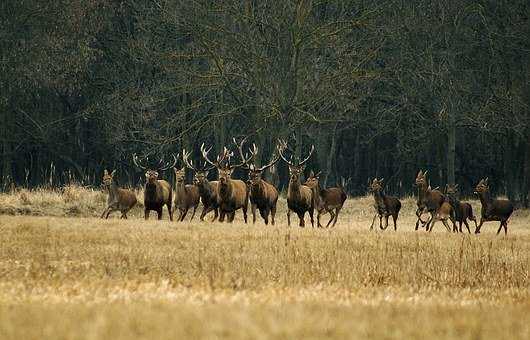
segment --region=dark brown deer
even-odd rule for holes
[[[271,224],[274,225],[275,221],[276,207],[278,199],[278,190],[271,184],[262,179],[263,172],[277,163],[279,159],[279,155],[275,156],[269,163],[258,168],[255,163],[258,153],[258,148],[254,143],[250,152],[250,157],[245,158],[243,148],[246,138],[244,139],[238,144],[234,137],[233,140],[239,150],[241,159],[252,159],[254,161],[249,164],[245,163],[242,167],[249,171],[249,185],[250,191],[249,195],[254,224],[256,221],[256,210],[258,210],[266,225],[268,225],[270,214],[271,220]]]
[[[174,194],[175,198],[174,203],[174,208],[179,210],[179,215],[177,219],[179,221],[183,221],[189,210],[189,209],[193,209],[192,214],[190,221],[192,221],[195,215],[198,206],[200,201],[200,196],[198,187],[195,185],[185,184],[185,168],[178,169],[174,167],[175,178],[176,184]],[[186,152],[183,150],[183,154]]]
[[[194,182],[196,182],[203,207],[200,217],[200,221],[204,221],[204,218],[209,211],[214,211],[214,215],[212,222],[216,220],[218,216],[218,200],[217,195],[218,185],[218,181],[209,181],[207,177],[210,170],[216,168],[213,166],[208,167],[206,162],[202,168],[198,168],[193,165],[193,161],[189,159],[190,154],[183,150],[183,161],[188,168],[195,171]]]
[[[427,171],[423,172],[420,170],[416,178],[415,183],[418,188],[418,195],[417,204],[418,208],[416,212],[417,218],[415,230],[418,230],[419,223],[422,222],[422,227],[426,226],[428,231],[430,223],[434,220],[435,214],[441,206],[445,200],[444,195],[438,190],[431,190],[428,183],[427,176]],[[430,213],[430,219],[426,222],[421,221],[421,215],[426,211]]]
[[[306,186],[313,190],[313,197],[315,201],[315,207],[317,210],[317,226],[322,227],[320,220],[321,215],[328,213],[330,214],[330,218],[326,226],[327,229],[333,221],[332,228],[337,224],[338,216],[346,200],[347,196],[343,189],[339,187],[335,187],[323,189],[320,187],[319,178],[320,172],[316,175],[312,170],[310,175],[304,184]]]
[[[373,194],[374,200],[374,207],[376,211],[369,230],[372,230],[375,223],[375,219],[379,216],[380,225],[379,225],[380,229],[385,230],[388,226],[388,220],[389,216],[393,216],[394,227],[394,231],[397,231],[397,222],[399,214],[401,207],[401,202],[395,197],[386,195],[382,193],[383,187],[383,183],[384,179],[379,179],[375,178],[372,182],[369,187],[369,191]],[[382,223],[382,218],[385,217],[386,222],[384,229]]]
[[[497,232],[497,236],[504,226],[505,236],[507,233],[508,220],[513,212],[514,208],[512,202],[508,200],[494,199],[491,198],[489,189],[488,178],[482,180],[476,185],[475,192],[479,197],[482,205],[481,214],[481,218],[479,224],[476,228],[475,233],[478,234],[484,222],[493,221],[500,221],[500,226]]]
[[[279,140],[279,148],[278,150],[281,158],[288,164],[290,176],[287,197],[288,208],[287,213],[288,226],[290,226],[290,217],[291,211],[295,212],[298,216],[300,221],[298,226],[303,227],[305,226],[304,216],[307,211],[310,217],[312,227],[314,227],[314,218],[315,200],[313,197],[313,190],[305,185],[302,185],[301,180],[305,167],[305,163],[309,160],[314,151],[314,145],[312,146],[308,155],[305,159],[294,164],[292,161],[292,156],[289,161],[283,153],[288,147],[286,142],[282,140]]]
[[[171,221],[173,221],[172,202],[173,199],[172,194],[172,188],[169,182],[158,178],[159,176],[159,172],[164,171],[174,166],[177,161],[176,157],[173,154],[173,163],[169,163],[164,164],[162,160],[160,160],[156,170],[147,167],[141,164],[136,154],[133,154],[133,163],[139,168],[146,171],[145,175],[146,179],[146,183],[144,189],[144,214],[145,220],[148,220],[150,211],[153,210],[157,212],[159,221],[162,219],[162,210],[164,205],[166,204]]]
[[[242,163],[235,165],[230,164],[230,160],[233,155],[234,154],[225,147],[221,156],[218,156],[216,161],[211,161],[208,157],[209,150],[205,150],[204,143],[201,147],[201,151],[204,158],[209,164],[214,166],[217,168],[219,176],[217,195],[219,206],[219,221],[223,222],[226,215],[227,217],[227,221],[231,223],[234,219],[236,210],[242,209],[245,223],[247,223],[247,216],[249,192],[248,188],[245,182],[231,178],[234,169],[241,166],[249,161],[249,160],[242,159]]]
[[[458,198],[458,184],[456,185],[446,185],[446,196],[449,202],[454,209],[454,217],[455,221],[454,224],[453,231],[457,231],[455,222],[459,222],[459,232],[462,233],[462,224],[465,224],[469,234],[470,230],[467,220],[474,221],[476,228],[477,226],[477,222],[473,212],[471,204],[465,202],[461,202]]]
[[[135,206],[137,202],[136,196],[134,192],[130,190],[119,188],[114,178],[116,171],[117,170],[113,170],[110,174],[105,168],[102,183],[103,181],[103,187],[107,190],[108,194],[107,206],[103,212],[100,218],[108,218],[110,213],[114,211],[121,211],[121,218],[127,219],[127,212],[131,210]]]

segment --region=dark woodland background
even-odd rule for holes
[[[138,184],[143,173],[132,165],[132,153],[167,159],[183,147],[193,150],[197,161],[201,142],[213,145],[216,152],[233,137],[248,135],[260,148],[263,162],[269,159],[277,137],[288,138],[297,153],[306,153],[312,143],[317,149],[307,169],[322,170],[327,187],[348,179],[347,189],[352,195],[365,194],[368,177],[385,177],[388,191],[402,195],[411,194],[418,169],[428,169],[433,187],[456,181],[469,196],[479,178],[489,176],[494,194],[504,194],[527,206],[530,187],[530,1],[526,0],[457,1],[451,0],[328,1],[226,0],[185,0],[71,1],[5,0],[0,2],[0,138],[2,191],[12,186],[61,185],[73,180],[86,185],[99,185],[103,168],[117,168],[121,184]],[[274,180],[283,188],[287,182],[287,168],[281,163]]]

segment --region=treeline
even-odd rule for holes
[[[368,177],[385,177],[388,191],[403,195],[412,193],[415,175],[419,169],[428,169],[433,187],[456,181],[468,196],[479,178],[489,176],[495,194],[504,194],[528,206],[530,179],[530,4],[527,0],[499,1],[406,0],[372,1],[351,0],[317,1],[234,0],[218,1],[189,0],[67,1],[7,0],[0,3],[0,52],[1,56],[0,109],[1,175],[4,191],[13,183],[26,186],[57,185],[74,180],[87,185],[98,185],[104,168],[117,168],[121,182],[139,183],[142,173],[132,165],[131,154],[136,153],[155,159],[175,153],[183,147],[194,150],[198,161],[199,147],[204,141],[218,151],[234,137],[248,135],[259,147],[264,161],[270,157],[277,137],[287,138],[303,154],[313,143],[317,149],[308,167],[323,172],[327,186],[346,180],[350,194],[365,194]],[[278,167],[279,186],[285,186],[288,174],[284,165]]]

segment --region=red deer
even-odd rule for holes
[[[200,201],[200,196],[198,187],[195,185],[185,185],[185,168],[180,169],[174,168],[175,178],[176,184],[174,194],[175,198],[174,201],[174,208],[179,210],[179,215],[177,219],[179,221],[183,221],[188,212],[189,209],[193,209],[192,214],[190,221],[192,221],[195,215],[198,206]],[[186,151],[184,149],[183,153]]]
[[[431,190],[428,184],[427,177],[427,171],[423,172],[421,169],[417,175],[415,183],[418,188],[418,197],[417,204],[418,208],[416,212],[417,218],[415,230],[419,230],[418,229],[419,224],[421,220],[422,226],[426,226],[428,231],[430,223],[434,220],[435,214],[441,206],[445,200],[444,195],[438,190]],[[422,212],[428,211],[431,215],[430,219],[426,222],[423,222],[421,219]]]
[[[158,179],[159,171],[164,171],[174,166],[177,161],[176,157],[173,155],[174,162],[172,164],[168,163],[164,165],[162,160],[159,162],[157,171],[150,168],[148,168],[140,163],[136,154],[133,154],[133,163],[139,168],[146,171],[145,175],[146,179],[146,183],[144,189],[144,214],[145,220],[148,220],[150,211],[153,210],[157,212],[159,221],[162,219],[162,210],[164,205],[166,204],[171,221],[173,221],[172,202],[172,187],[167,181]]]
[[[431,218],[432,223],[429,229],[429,225],[427,225],[427,231],[432,232],[434,226],[437,221],[442,221],[448,232],[451,232],[451,228],[448,224],[447,220],[451,220],[454,224],[454,212],[453,208],[449,202],[445,200],[442,204],[436,211]]]
[[[313,197],[313,189],[301,184],[301,177],[305,168],[305,164],[310,158],[314,151],[314,145],[312,146],[308,156],[304,160],[300,161],[296,164],[292,164],[292,156],[290,160],[285,157],[283,153],[288,147],[285,141],[280,140],[278,150],[281,158],[288,164],[290,176],[287,197],[288,208],[287,213],[288,226],[290,226],[290,217],[291,211],[295,212],[298,216],[300,221],[298,226],[303,227],[305,226],[304,216],[307,211],[310,217],[312,227],[314,227],[314,217],[315,201]]]
[[[231,176],[234,169],[241,166],[250,160],[243,159],[241,164],[235,165],[230,164],[230,160],[233,155],[234,154],[225,147],[221,156],[218,156],[216,161],[212,162],[208,157],[208,153],[210,149],[206,150],[203,143],[201,147],[201,151],[204,158],[209,164],[214,166],[218,169],[219,183],[218,181],[217,195],[219,207],[219,221],[223,222],[226,215],[229,223],[234,221],[235,213],[238,209],[242,209],[245,223],[247,223],[247,216],[249,191],[245,182],[238,180],[232,179]]]
[[[479,197],[482,205],[481,214],[481,218],[479,224],[476,228],[475,233],[478,234],[484,222],[493,221],[500,221],[500,226],[497,232],[497,236],[504,226],[505,236],[507,233],[508,220],[514,209],[512,202],[508,200],[495,199],[491,199],[488,182],[488,178],[482,180],[476,185],[475,192]]]
[[[455,222],[459,222],[459,232],[462,232],[462,224],[465,224],[469,234],[470,230],[467,220],[471,220],[475,222],[475,227],[477,227],[477,222],[475,217],[473,214],[472,206],[468,203],[460,202],[457,196],[458,190],[458,184],[456,185],[446,185],[446,196],[448,199],[448,201],[454,209],[454,214]],[[455,223],[453,231],[457,231],[456,229],[456,225]]]
[[[214,211],[214,217],[212,222],[216,220],[218,216],[218,204],[217,193],[218,181],[209,181],[207,178],[209,171],[215,168],[214,166],[206,167],[206,162],[202,168],[197,168],[193,165],[193,161],[189,159],[189,154],[184,149],[183,154],[183,160],[186,166],[190,169],[195,171],[194,181],[198,188],[200,197],[203,205],[203,209],[199,220],[204,221],[205,215],[211,211]]]
[[[108,194],[107,207],[102,213],[101,218],[108,218],[110,213],[114,211],[121,211],[121,218],[127,219],[127,212],[131,210],[135,206],[137,202],[136,196],[134,192],[130,190],[124,189],[118,187],[114,177],[116,170],[115,170],[110,173],[106,170],[104,170],[103,181],[103,187],[107,190]]]
[[[374,207],[376,211],[371,225],[370,230],[372,230],[375,222],[376,217],[379,216],[380,223],[379,225],[380,229],[385,230],[388,226],[388,220],[389,216],[393,216],[394,227],[394,231],[397,231],[397,222],[399,214],[401,207],[401,202],[396,197],[384,195],[382,192],[383,188],[383,183],[384,179],[379,179],[375,178],[372,182],[369,187],[369,191],[373,194],[374,200]],[[385,217],[386,221],[385,227],[383,229],[382,220],[383,216]]]
[[[266,225],[268,225],[269,217],[270,214],[272,226],[275,224],[276,207],[278,199],[278,190],[271,184],[262,179],[262,175],[265,170],[275,165],[280,158],[278,154],[272,161],[262,167],[258,167],[253,163],[243,165],[243,167],[249,171],[250,201],[254,224],[256,221],[256,210],[258,210]],[[243,151],[243,145],[246,139],[246,137],[239,145],[234,137],[233,141],[238,147],[241,159],[245,159]],[[250,151],[251,155],[248,159],[256,160],[258,152],[257,146],[253,143],[253,147]]]
[[[316,175],[311,171],[310,175],[304,184],[306,186],[313,190],[313,197],[315,201],[315,207],[317,210],[317,226],[322,227],[320,220],[320,216],[328,213],[330,214],[330,218],[326,226],[327,229],[333,221],[332,227],[334,227],[337,222],[339,214],[343,206],[347,196],[343,189],[338,187],[334,187],[325,189],[321,189],[319,182],[319,178],[320,172]]]

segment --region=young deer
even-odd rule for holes
[[[428,184],[427,175],[427,171],[423,172],[420,170],[416,178],[415,183],[418,188],[418,195],[417,204],[418,208],[416,212],[417,219],[415,227],[415,230],[418,230],[419,223],[422,222],[422,226],[426,226],[428,231],[430,223],[434,220],[435,214],[440,208],[445,200],[444,195],[438,190],[431,190]],[[427,222],[423,222],[421,218],[422,213],[426,211],[430,212],[431,217]]]
[[[136,166],[141,169],[146,170],[145,176],[146,178],[146,182],[144,190],[144,216],[145,220],[148,220],[150,211],[153,210],[157,212],[158,218],[160,221],[162,218],[162,210],[164,205],[166,204],[171,221],[173,221],[172,200],[172,188],[169,182],[164,180],[158,179],[159,171],[164,171],[174,166],[177,161],[176,157],[173,154],[173,163],[169,163],[164,164],[162,160],[159,161],[157,170],[150,169],[140,163],[136,154],[133,154],[133,161]]]
[[[372,230],[376,219],[378,215],[380,222],[379,228],[385,231],[388,226],[388,220],[389,216],[393,216],[394,227],[394,231],[397,231],[397,222],[399,214],[401,207],[401,202],[396,197],[384,195],[382,192],[383,188],[383,183],[384,179],[379,179],[375,178],[372,182],[369,187],[369,191],[373,194],[374,200],[374,207],[376,211],[369,230]],[[384,215],[386,222],[383,229],[382,220]]]
[[[205,215],[211,211],[214,211],[214,215],[212,222],[216,220],[218,216],[218,200],[217,196],[218,186],[218,181],[210,181],[207,179],[209,171],[215,168],[214,166],[208,167],[206,163],[204,164],[202,168],[197,168],[193,165],[193,161],[189,159],[189,154],[184,149],[183,154],[183,160],[186,166],[190,169],[195,171],[194,181],[198,189],[201,201],[203,205],[203,209],[200,216],[200,221],[204,221]]]
[[[305,168],[305,164],[310,158],[314,151],[314,145],[312,146],[308,156],[304,160],[300,161],[296,164],[292,163],[292,156],[291,160],[287,160],[283,153],[288,147],[285,141],[280,140],[278,150],[281,158],[288,164],[289,168],[290,177],[287,195],[287,201],[288,207],[287,214],[288,226],[290,226],[290,215],[293,210],[298,216],[300,221],[299,226],[304,227],[305,225],[304,216],[307,211],[310,217],[312,227],[314,227],[314,217],[315,201],[313,197],[313,189],[301,184],[301,177]]]
[[[183,221],[189,209],[193,209],[192,214],[190,221],[192,221],[195,215],[200,199],[199,188],[195,185],[185,185],[185,168],[179,169],[174,167],[175,179],[176,180],[175,195],[174,205],[175,209],[179,209],[178,221]],[[183,150],[183,158],[185,158],[184,153],[185,155],[186,150]]]
[[[277,163],[280,157],[278,155],[269,163],[261,167],[257,167],[254,162],[256,161],[258,150],[257,146],[254,143],[250,152],[251,156],[247,159],[251,159],[254,161],[249,164],[245,163],[243,167],[248,170],[249,174],[250,198],[251,207],[253,218],[253,223],[256,223],[256,210],[258,210],[266,225],[268,224],[270,214],[272,226],[275,224],[276,207],[278,199],[278,190],[271,184],[262,179],[263,172]],[[246,138],[242,140],[239,145],[234,137],[234,142],[238,148],[241,159],[245,159],[243,148]]]
[[[320,220],[320,216],[328,213],[330,214],[330,218],[326,226],[327,229],[333,221],[332,228],[337,224],[338,216],[343,206],[347,196],[343,189],[338,187],[334,187],[325,189],[321,189],[319,182],[319,178],[320,172],[316,175],[311,171],[310,175],[304,184],[306,186],[313,190],[313,197],[315,201],[314,205],[317,210],[317,226],[322,227]]]
[[[208,157],[209,150],[205,150],[204,143],[201,147],[201,151],[204,158],[208,163],[214,166],[218,169],[219,179],[217,194],[220,212],[219,221],[223,223],[225,216],[228,216],[227,221],[231,223],[234,219],[235,213],[238,209],[242,209],[245,223],[247,223],[247,216],[249,191],[245,182],[238,180],[232,179],[231,176],[234,169],[241,166],[250,160],[243,159],[241,164],[234,165],[230,164],[230,158],[234,155],[225,146],[222,156],[218,157],[215,162],[211,161]]]
[[[451,229],[447,221],[450,220],[452,221],[454,226],[453,230],[456,228],[454,222],[454,211],[452,205],[448,201],[444,201],[440,207],[436,211],[433,215],[430,221],[432,222],[429,229],[429,225],[427,225],[427,231],[432,232],[434,226],[437,221],[442,221],[448,232],[451,232]]]
[[[481,214],[481,218],[479,224],[476,228],[475,233],[478,234],[484,222],[493,221],[500,221],[500,226],[497,232],[497,236],[504,226],[505,236],[507,233],[507,229],[508,221],[514,209],[512,202],[508,200],[491,199],[488,182],[488,178],[482,180],[476,185],[475,192],[479,197],[482,205]]]
[[[477,222],[475,217],[473,214],[472,206],[468,203],[464,202],[460,202],[458,198],[458,185],[446,185],[446,196],[449,202],[454,210],[454,214],[455,222],[459,222],[459,232],[462,233],[462,224],[465,224],[469,234],[470,232],[469,225],[467,221],[468,219],[475,222],[475,227],[477,226]],[[456,228],[456,223],[455,223],[452,231],[457,231]]]
[[[113,170],[110,174],[105,168],[102,183],[103,181],[103,187],[107,190],[108,194],[107,206],[103,212],[100,218],[108,218],[111,212],[119,210],[121,213],[121,218],[127,219],[127,212],[131,210],[135,206],[137,202],[136,196],[134,192],[130,190],[124,189],[118,187],[114,177],[116,170]]]

